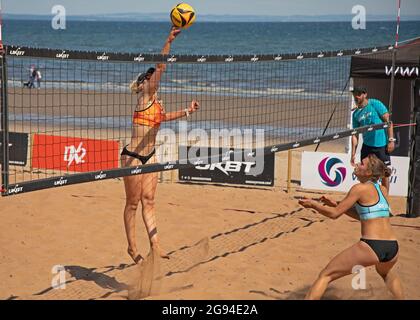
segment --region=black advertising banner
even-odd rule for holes
[[[420,74],[419,56],[420,48],[420,39],[418,38],[399,45],[399,46],[395,53],[395,65],[393,65],[393,51],[391,50],[384,51],[378,50],[369,54],[353,55],[351,59],[351,63],[350,76],[356,78],[377,78],[390,79],[393,74],[396,79],[414,79],[419,78]]]
[[[21,133],[9,132],[9,164],[12,165],[22,166],[26,166],[27,162],[28,146],[28,137],[29,137],[28,133]],[[3,132],[0,132],[0,162],[2,161],[3,149],[2,140]]]
[[[204,182],[234,184],[249,185],[274,186],[274,173],[275,153],[264,154],[262,149],[260,155],[256,150],[244,149],[228,149],[205,147],[193,147],[179,146],[179,155],[189,155],[189,159],[202,156],[204,158],[211,155],[220,154],[220,158],[221,162],[205,164],[206,163],[198,163],[195,167],[179,168],[179,180],[191,182]],[[206,149],[208,155],[200,155],[200,151]],[[180,160],[186,158],[180,156]],[[238,154],[241,154],[240,160]]]

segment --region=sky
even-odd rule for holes
[[[186,0],[186,2],[193,6],[198,14],[209,15],[263,15],[278,16],[301,15],[351,15],[353,6],[362,4],[366,9],[367,15],[396,15],[397,0]],[[113,14],[120,13],[162,13],[169,12],[171,8],[182,0],[0,0],[2,4],[2,12],[9,14],[24,14],[49,15],[53,6],[58,5],[65,6],[67,15]],[[402,0],[402,6],[401,15],[420,15],[420,0]]]

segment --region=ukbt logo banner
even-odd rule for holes
[[[302,188],[309,189],[333,191],[348,192],[352,186],[359,182],[354,174],[354,169],[350,164],[350,154],[333,153],[303,152],[302,156],[301,171],[301,184]],[[397,196],[407,196],[408,188],[409,157],[391,157],[391,164],[392,174],[390,178],[390,195]],[[357,155],[356,158],[358,162],[361,155]]]
[[[77,172],[86,172],[118,168],[119,150],[118,142],[109,140],[87,139],[83,138],[55,136],[35,134],[32,152],[32,167],[42,169],[47,169],[68,171]]]

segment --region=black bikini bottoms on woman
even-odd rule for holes
[[[139,155],[138,153],[130,151],[127,148],[127,146],[125,146],[122,151],[121,153],[121,157],[123,155],[127,155],[137,159],[141,161],[143,165],[145,165],[155,153],[155,149],[149,154],[145,156]]]
[[[392,260],[397,254],[399,249],[398,242],[395,240],[387,240],[367,239],[361,238],[360,240],[364,242],[370,246],[377,256],[380,262],[387,262]]]

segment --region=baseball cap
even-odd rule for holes
[[[155,72],[155,68],[152,67],[150,68],[144,73],[140,74],[137,78],[137,83],[139,84],[143,82],[146,78],[146,77],[151,75]]]
[[[367,93],[367,88],[363,86],[355,86],[351,91],[352,93],[357,94]]]

